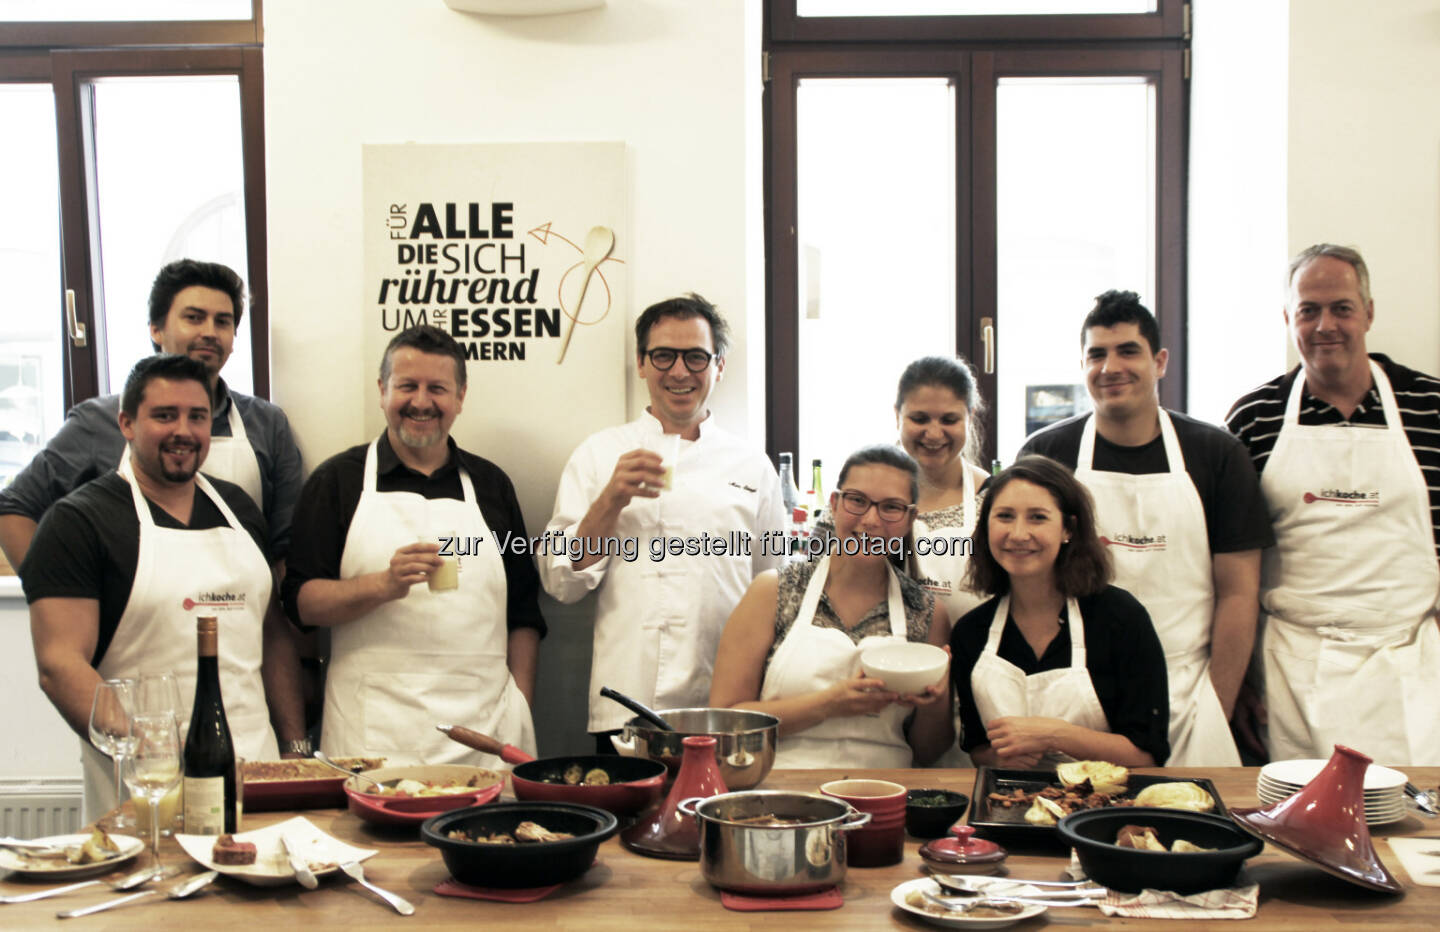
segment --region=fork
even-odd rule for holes
[[[402,915],[408,916],[414,913],[414,906],[402,897],[378,887],[366,879],[363,869],[359,862],[351,860],[340,864],[339,869],[384,900]]]
[[[1424,814],[1431,816],[1440,815],[1440,806],[1437,806],[1433,793],[1426,791],[1422,791],[1412,783],[1407,782],[1404,789],[1405,794],[1414,805]]]
[[[1016,907],[1031,906],[1056,907],[1074,907],[1099,906],[1099,900],[1094,898],[1064,898],[1066,894],[1058,894],[1054,897],[1037,894],[1029,896],[997,896],[943,897],[922,890],[923,897],[952,911],[962,912],[982,906],[1009,910]]]

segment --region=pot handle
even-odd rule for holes
[[[708,797],[688,797],[677,802],[676,807],[681,813],[698,819],[697,806]]]
[[[622,756],[634,758],[638,756],[635,746],[635,736],[631,726],[627,725],[622,728],[621,733],[611,736],[610,741],[616,752]]]
[[[860,828],[870,822],[873,814],[866,812],[861,812],[851,807],[846,817],[838,826],[839,830],[844,831],[848,831]]]

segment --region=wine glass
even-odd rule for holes
[[[114,767],[115,797],[117,807],[122,798],[122,764],[136,746],[131,724],[131,712],[136,681],[129,678],[110,678],[97,684],[93,699],[89,727],[90,738],[95,747],[112,758]],[[121,831],[133,829],[136,824],[132,818],[118,811],[111,823],[112,830]]]
[[[135,741],[133,752],[125,760],[124,779],[134,796],[147,800],[150,813],[150,836],[153,865],[158,871],[161,865],[159,852],[160,820],[157,816],[161,800],[181,782],[180,742],[173,714],[164,714],[140,715],[132,716],[132,730]]]
[[[175,720],[183,751],[184,733],[180,727],[182,711],[176,677],[170,672],[141,673],[137,681],[132,709],[132,715],[171,715]],[[163,798],[158,809],[153,809],[140,797],[135,798],[138,826],[142,831],[150,819],[159,815],[162,835],[168,837],[173,834],[179,806],[179,785]]]

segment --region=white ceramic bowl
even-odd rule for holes
[[[948,667],[948,656],[944,650],[931,644],[912,642],[897,642],[873,646],[863,651],[859,660],[865,675],[883,680],[887,688],[902,695],[913,695],[924,691],[926,687],[942,683]]]

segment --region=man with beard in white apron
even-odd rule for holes
[[[133,677],[145,672],[174,672],[183,710],[190,709],[196,675],[195,618],[201,614],[218,617],[222,692],[238,755],[252,759],[274,759],[278,750],[271,724],[272,715],[286,739],[300,739],[304,728],[294,689],[268,690],[274,676],[261,677],[262,663],[286,634],[277,613],[270,612],[272,577],[261,548],[265,524],[252,500],[234,484],[197,474],[209,447],[210,401],[204,366],[186,356],[161,355],[141,361],[127,380],[118,423],[130,450],[117,471],[99,477],[57,503],[38,526],[21,573],[31,609],[32,631],[42,686],[69,725],[85,737],[94,689],[102,678]],[[97,818],[116,804],[111,764],[85,744],[86,818]]]
[[[188,356],[204,365],[211,398],[210,450],[204,461],[203,474],[239,485],[260,510],[270,533],[265,547],[266,559],[280,570],[289,547],[291,518],[303,481],[301,456],[283,410],[266,400],[231,390],[220,375],[234,348],[246,303],[243,281],[233,270],[219,263],[184,259],[165,264],[153,281],[148,300],[150,338],[156,350]],[[0,494],[0,545],[13,566],[21,566],[38,522],[55,502],[98,476],[114,472],[127,447],[118,425],[119,393],[83,400],[70,411],[60,430]],[[266,668],[272,690],[298,689],[297,635],[280,616],[277,601],[272,629],[283,636],[272,645]],[[286,746],[287,756],[309,756],[303,733]],[[298,691],[284,706],[300,702]]]
[[[1144,604],[1165,649],[1170,693],[1170,766],[1237,766],[1242,763],[1228,724],[1253,646],[1256,626],[1261,549],[1274,543],[1255,472],[1243,447],[1223,429],[1159,407],[1157,388],[1168,361],[1155,318],[1134,292],[1109,291],[1099,296],[1082,326],[1083,365],[1094,412],[1065,420],[1030,437],[1020,452],[1046,455],[1070,467],[1094,497],[1098,526],[1115,565],[1115,582]]]
[[[1440,509],[1440,381],[1366,350],[1366,336],[1375,315],[1365,262],[1356,249],[1318,243],[1292,260],[1285,318],[1301,357],[1301,366],[1240,398],[1227,421],[1255,459],[1278,542],[1266,555],[1261,594],[1265,622],[1262,643],[1263,705],[1254,709],[1257,725],[1268,719],[1268,746],[1273,759],[1329,757],[1335,742],[1352,746],[1386,765],[1440,765],[1440,719],[1434,704],[1440,681],[1440,635],[1436,622],[1436,601],[1440,594]]]
[[[321,746],[330,755],[384,756],[392,764],[465,763],[501,769],[499,758],[467,749],[435,731],[435,723],[463,725],[535,754],[536,744],[531,715],[539,640],[546,627],[538,608],[539,579],[528,552],[499,549],[506,537],[527,538],[511,481],[497,465],[458,448],[449,433],[466,395],[465,353],[449,335],[432,326],[417,326],[396,334],[385,351],[380,370],[380,402],[388,426],[380,437],[331,457],[308,479],[295,518],[295,541],[283,587],[287,612],[298,624],[332,628],[332,657],[326,683]]]

